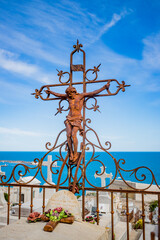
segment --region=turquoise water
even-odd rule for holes
[[[141,166],[145,166],[151,169],[154,174],[159,185],[160,183],[160,152],[110,152],[116,160],[123,159],[127,160],[125,164],[120,164],[121,167],[126,170],[130,170]],[[36,158],[42,158],[46,152],[0,152],[0,160],[4,160],[4,162],[0,162],[0,165],[4,165],[6,160],[10,160],[14,161],[19,160],[28,162],[32,162]],[[94,175],[96,171],[101,172],[100,168],[101,164],[100,162],[94,161],[87,166],[86,173],[88,179],[92,184],[97,186],[101,186],[101,180],[98,178],[95,179]],[[115,164],[112,158],[107,154],[103,152],[96,152],[94,156],[97,156],[97,160],[102,161],[106,167],[106,172],[111,173],[115,176],[116,169]],[[7,166],[1,166],[1,170],[5,172],[8,180],[13,168],[16,164],[12,163],[7,163],[6,162]],[[146,179],[143,183],[149,183],[151,180],[151,175],[149,171],[142,168],[137,175],[141,180],[141,174],[146,174]],[[130,180],[136,182],[138,181],[134,178],[134,174],[130,177],[131,172],[127,173],[121,170],[123,176],[126,180]],[[86,152],[86,165],[92,155],[92,152]],[[18,172],[20,169],[24,174],[23,167],[19,166],[16,170],[16,175],[17,180],[19,179]],[[66,178],[67,174],[67,167],[65,167],[62,176],[62,182]],[[43,165],[43,173],[45,178],[47,178],[47,167]],[[31,170],[26,176],[34,176],[37,170]],[[54,152],[49,154],[53,155],[52,156],[52,160],[56,160],[58,153]],[[53,182],[57,183],[57,174],[52,174],[52,178]],[[43,185],[44,181],[39,173],[37,177]],[[62,162],[57,161],[58,166],[61,166]],[[53,168],[53,171],[56,172],[56,170],[61,168]],[[35,166],[29,165],[32,169]],[[86,186],[89,187],[89,185],[86,181]],[[14,182],[13,177],[10,182]],[[105,181],[109,184],[109,179]],[[48,159],[46,158],[43,160],[45,161]],[[116,178],[120,177],[118,174]],[[80,172],[78,176],[80,178]]]

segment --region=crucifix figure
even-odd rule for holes
[[[58,71],[59,80],[59,84],[44,85],[39,89],[41,90],[35,89],[35,93],[33,93],[38,100],[39,96],[43,101],[54,100],[59,100],[59,108],[57,108],[58,112],[55,115],[64,111],[70,110],[64,122],[66,127],[67,139],[68,150],[69,162],[70,165],[78,165],[83,157],[84,166],[85,164],[85,155],[77,152],[78,145],[77,132],[79,131],[80,135],[83,136],[83,143],[82,141],[83,148],[83,152],[85,152],[85,142],[86,138],[84,133],[85,131],[85,109],[97,111],[99,107],[97,104],[97,97],[104,96],[112,96],[117,94],[120,90],[125,91],[125,87],[130,86],[125,84],[125,82],[120,83],[115,79],[97,80],[100,64],[97,67],[95,66],[91,69],[86,70],[85,55],[85,51],[81,49],[83,46],[77,39],[77,44],[73,46],[74,50],[71,52],[70,59],[70,72]],[[96,83],[104,83],[103,87],[91,92],[86,92],[86,87],[88,84],[92,84]],[[77,72],[75,71],[79,71],[83,72],[83,81],[79,82],[73,82],[72,78],[73,72]],[[82,57],[82,64],[73,64],[73,56],[77,51],[77,53],[81,52],[83,56]],[[58,93],[51,90],[51,88],[56,87],[60,87],[62,86],[67,86],[65,94]],[[69,109],[63,109],[63,105],[61,108],[61,103],[63,100],[67,100],[69,104]],[[83,93],[78,93],[76,89],[73,85],[83,85]],[[95,104],[92,104],[93,107],[87,107],[86,102],[91,98],[95,100]],[[117,84],[116,89],[114,92],[110,90],[110,84],[113,82]],[[94,78],[91,80],[87,77],[88,72],[92,72]],[[68,80],[64,82],[62,81],[62,77],[66,74],[68,74]],[[107,93],[99,94],[106,89]],[[46,96],[43,95],[45,92]],[[81,112],[83,108],[83,113]],[[83,126],[81,125],[83,121]],[[50,96],[53,95],[54,97]]]
[[[76,88],[70,86],[65,90],[66,94],[57,93],[50,90],[45,90],[49,98],[50,94],[51,94],[61,99],[62,100],[68,100],[69,104],[69,112],[64,123],[65,123],[67,135],[67,140],[69,153],[69,157],[70,163],[74,164],[77,160],[79,155],[77,151],[78,145],[77,132],[79,131],[81,136],[83,136],[83,129],[81,123],[83,119],[82,116],[81,111],[83,106],[84,100],[86,97],[90,98],[103,91],[106,89],[107,91],[109,88],[109,82],[102,87],[101,88],[91,92],[81,93],[77,93]]]

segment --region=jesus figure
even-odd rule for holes
[[[77,151],[78,146],[77,131],[78,133],[78,130],[83,137],[83,129],[81,124],[82,122],[82,116],[81,111],[83,106],[84,100],[87,97],[92,97],[106,89],[107,91],[109,88],[109,83],[108,83],[99,89],[91,92],[85,93],[77,93],[76,89],[74,87],[70,86],[66,89],[65,94],[57,93],[50,90],[46,90],[45,92],[50,95],[51,94],[63,100],[68,100],[69,106],[69,112],[64,123],[65,123],[67,136],[68,149],[69,153],[69,158],[70,164],[76,164],[76,163],[78,159],[79,155]]]

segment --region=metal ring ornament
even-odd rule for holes
[[[69,72],[65,72],[61,71],[63,70],[59,71],[57,69],[58,73],[57,75],[59,76],[59,82],[63,84],[66,83],[70,82],[70,73]],[[61,82],[62,77],[65,77],[62,75],[67,74],[69,75],[69,76],[68,80],[63,82],[62,80]]]
[[[97,99],[94,97],[90,98],[92,97],[85,99],[85,103],[84,101],[85,107],[86,109],[91,110],[97,111],[97,109],[100,113],[99,109],[99,105],[97,105]],[[94,99],[95,102],[94,103],[93,105],[92,103],[92,107],[87,107],[87,101],[91,99]]]
[[[94,69],[88,69],[85,73],[85,78],[89,81],[96,81],[97,77],[98,77],[98,75],[97,71],[94,71]],[[95,77],[92,79],[88,79],[87,77],[87,73],[90,71],[92,71],[92,74],[95,74]]]
[[[59,102],[59,107],[61,107],[62,100],[63,101],[67,101],[68,103],[68,100],[61,99]],[[64,109],[61,110],[63,111],[68,111],[69,109],[69,105],[68,108]]]
[[[50,95],[50,93],[46,93],[46,90],[43,89],[48,88],[46,89],[50,91],[50,88],[47,86],[43,87],[45,88],[39,90],[39,93],[36,93],[40,95],[38,96],[43,100],[45,100],[49,99]],[[45,92],[46,96],[47,97],[42,97],[42,93]]]
[[[67,102],[69,101],[65,99],[61,99],[59,102],[59,108],[57,108],[57,112],[55,113],[55,117],[58,113],[62,113],[62,111],[68,111],[69,110],[69,106],[68,104],[68,108],[64,109],[64,106],[61,106],[62,101],[67,101]]]

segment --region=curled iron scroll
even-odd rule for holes
[[[59,82],[63,84],[66,83],[68,83],[70,80],[70,73],[68,72],[63,72],[61,69],[60,71],[58,70],[57,69],[58,73],[57,75],[59,76]],[[64,81],[64,82],[60,79],[62,79],[62,76],[63,78],[65,74],[68,74],[68,80]]]
[[[36,172],[34,176],[27,182],[25,184],[28,184],[35,179],[41,167],[40,162],[40,161],[37,157],[33,162],[38,164],[34,167],[30,167],[26,165],[21,163],[16,165],[13,169],[10,176],[9,177],[7,181],[6,178],[7,180],[7,176],[5,175],[0,176],[0,179],[3,184],[5,184],[9,183],[12,179],[13,178],[15,182],[19,184],[23,184],[19,181],[20,179],[21,178],[17,179],[16,175],[16,171],[18,167],[21,167],[21,170],[18,171],[18,177],[24,177],[28,174],[26,173],[30,173],[30,170],[36,170]]]
[[[96,68],[94,65],[93,69],[88,69],[85,73],[85,78],[89,81],[96,81],[96,80],[98,76],[98,72],[100,71],[99,68],[101,64],[99,64]],[[88,72],[93,72],[91,73],[95,75],[96,76],[92,79],[89,79],[87,76]]]
[[[90,98],[92,97],[90,97],[86,99],[84,103],[85,103],[85,108],[89,110],[99,111],[100,113],[99,106],[98,104],[97,106],[97,99],[94,97]],[[88,100],[90,100],[90,99],[94,99],[94,105],[93,103],[91,107],[89,107],[87,105]]]
[[[126,185],[132,189],[137,190],[146,190],[150,188],[153,185],[154,181],[158,189],[160,189],[159,185],[158,184],[152,171],[152,170],[145,166],[141,166],[133,169],[127,170],[123,169],[120,165],[120,163],[124,165],[125,164],[125,160],[123,159],[119,159],[117,163],[118,165],[118,170],[119,174],[121,177],[123,181]],[[150,184],[149,182],[147,185],[146,187],[146,183],[143,188],[139,189],[136,188],[131,185],[130,184],[127,180],[125,180],[122,174],[122,172],[126,172],[131,173],[130,176],[132,176],[133,175],[137,181],[142,183],[146,180],[149,175],[151,176]],[[140,171],[143,170],[147,170],[148,172],[147,174],[143,172],[140,175]],[[139,172],[140,176],[139,178],[138,174]]]
[[[64,108],[65,107],[60,104],[64,101],[68,102],[69,101],[65,99],[61,99],[59,102],[59,107],[57,108],[57,112],[54,114],[57,115],[58,113],[62,113],[62,111],[68,111],[69,110],[69,106],[68,104],[68,108],[64,109]]]

